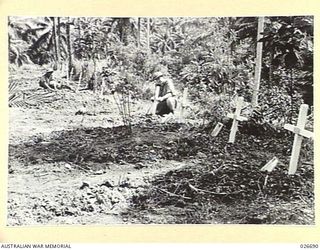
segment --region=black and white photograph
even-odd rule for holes
[[[314,16],[259,16],[171,17],[142,16],[124,17],[70,16],[12,16],[7,16],[8,38],[8,97],[9,115],[6,226],[110,225],[127,224],[210,224],[315,225],[314,166],[314,107],[313,103],[314,53]]]

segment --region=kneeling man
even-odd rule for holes
[[[156,114],[162,116],[166,114],[173,113],[177,106],[177,101],[175,97],[176,94],[173,82],[168,76],[166,76],[161,72],[156,72],[154,75],[154,79],[156,87],[155,101],[157,101],[158,102],[156,108]]]

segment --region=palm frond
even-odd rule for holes
[[[42,46],[41,45],[47,42],[50,36],[51,32],[50,31],[45,33],[37,40],[37,41],[30,46],[30,49],[33,50],[38,48]]]
[[[10,105],[9,103],[9,107],[22,108],[26,106],[26,104],[23,100],[19,100],[14,102],[13,101]]]
[[[9,107],[12,107],[16,101],[22,98],[22,96],[18,89],[18,83],[20,82],[16,81],[9,81],[9,85],[8,89],[9,93],[8,103]]]
[[[41,93],[33,94],[29,96],[26,97],[25,95],[24,99],[25,101],[30,102],[42,102],[50,99],[51,100],[55,97],[55,93],[47,92],[49,93]]]
[[[9,84],[9,88],[8,89],[9,93],[13,93],[16,89],[17,91],[18,85],[19,82],[17,81],[10,81]]]
[[[19,93],[16,93],[9,95],[9,107],[10,105],[10,104],[15,102],[17,99],[21,98],[21,95]]]

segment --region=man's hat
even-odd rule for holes
[[[153,76],[153,80],[157,80],[158,79],[165,74],[161,73],[163,72],[157,71],[159,72],[155,72]]]

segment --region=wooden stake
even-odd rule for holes
[[[273,157],[269,162],[264,165],[264,167],[262,167],[260,171],[265,171],[272,172],[273,170],[277,165],[279,161],[277,157]]]
[[[297,127],[290,124],[286,124],[285,123],[284,128],[294,133],[295,134],[294,139],[290,161],[288,174],[295,174],[295,173],[297,169],[298,163],[303,137],[312,138],[313,138],[314,134],[312,132],[305,130],[305,125],[307,121],[308,104],[302,104],[300,107],[298,119],[297,123]]]
[[[256,59],[255,74],[253,91],[252,102],[252,106],[255,107],[258,105],[258,93],[260,86],[261,71],[262,63],[262,53],[263,43],[261,42],[257,42],[256,55]],[[262,38],[262,34],[264,27],[264,17],[259,17],[258,22],[257,41],[258,41]]]
[[[224,125],[222,123],[218,122],[213,130],[212,129],[211,135],[215,137],[218,135]]]
[[[238,129],[238,122],[241,121],[245,121],[249,120],[245,117],[240,116],[243,105],[243,97],[239,97],[237,103],[237,105],[236,110],[234,114],[227,114],[228,117],[232,119],[233,119],[233,121],[229,137],[229,143],[234,143],[235,140],[235,136]]]
[[[184,112],[186,105],[188,92],[188,88],[184,88],[183,93],[182,99],[180,112],[180,116],[179,118],[180,122],[184,122]]]
[[[265,187],[266,187],[269,175],[267,174],[264,181],[263,189],[265,189]]]

